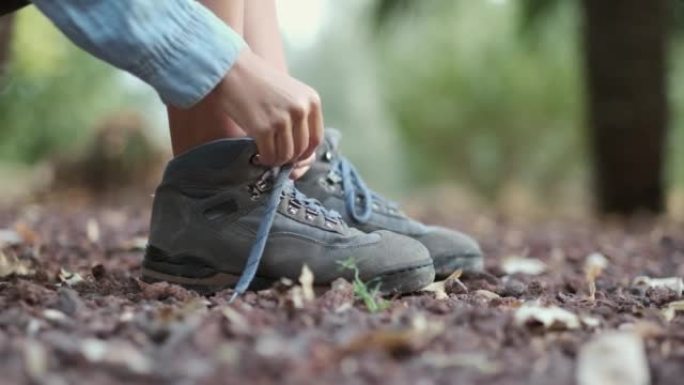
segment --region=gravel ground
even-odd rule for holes
[[[0,211],[0,383],[65,384],[136,384],[159,383],[182,384],[522,384],[680,384],[684,375],[684,305],[681,300],[684,271],[684,225],[663,220],[640,220],[619,226],[579,219],[517,223],[493,216],[437,216],[439,222],[471,233],[480,240],[487,255],[486,273],[456,273],[446,281],[432,286],[429,291],[378,301],[383,309],[372,313],[356,295],[351,284],[339,279],[328,291],[310,294],[305,286],[284,282],[271,289],[247,295],[228,305],[229,290],[206,298],[177,286],[160,283],[149,285],[138,280],[149,214],[145,204],[107,205],[63,204],[29,204]]]

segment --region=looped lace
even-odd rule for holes
[[[339,156],[332,165],[332,170],[340,175],[345,202],[345,206],[348,213],[352,219],[359,223],[366,223],[370,218],[372,214],[373,203],[375,202],[383,204],[391,208],[396,208],[396,204],[386,200],[369,189],[352,164],[343,156]],[[359,201],[361,205],[357,205]]]
[[[229,302],[233,302],[236,298],[245,292],[249,287],[254,278],[262,257],[266,244],[278,207],[279,202],[285,194],[286,187],[291,187],[290,191],[291,199],[295,199],[316,215],[322,215],[332,220],[341,220],[341,216],[337,212],[325,209],[318,201],[307,197],[296,189],[289,178],[293,167],[289,165],[281,168],[272,168],[265,177],[270,177],[275,179],[265,209],[264,215],[259,225],[254,242],[241,275],[235,287],[234,292]]]

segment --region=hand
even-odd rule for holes
[[[315,162],[316,156],[315,151],[311,156],[306,159],[300,160],[294,163],[290,175],[290,179],[295,180],[299,179],[308,172],[308,171]],[[263,164],[260,159],[260,156],[256,156],[254,159],[255,164],[261,165]]]
[[[199,103],[209,103],[211,108],[231,117],[249,136],[255,139],[259,153],[259,162],[264,165],[273,166],[296,163],[297,161],[310,158],[323,138],[323,123],[320,99],[317,93],[310,87],[287,75],[271,67],[248,49],[244,49],[227,75],[207,97]]]
[[[292,180],[296,180],[303,176],[311,167],[315,163],[316,155],[314,151],[311,156],[306,159],[301,160],[295,163],[292,172],[290,176]]]

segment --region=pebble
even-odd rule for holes
[[[528,284],[527,289],[527,290],[530,295],[537,296],[541,295],[544,291],[546,285],[541,281],[537,280],[533,280]]]
[[[58,288],[58,298],[56,307],[62,312],[68,316],[72,316],[84,307],[84,305],[78,293],[74,290],[70,288],[64,287]]]
[[[101,280],[106,274],[106,268],[101,264],[96,264],[91,268],[91,272],[93,276],[96,280]]]
[[[515,279],[508,279],[505,283],[503,288],[500,292],[501,296],[512,297],[520,297],[524,295],[527,291],[527,285],[519,280]]]

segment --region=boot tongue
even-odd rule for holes
[[[339,155],[339,146],[342,136],[341,132],[339,130],[332,128],[327,128],[325,132],[324,140],[322,144],[318,150],[317,156],[318,158],[329,162],[338,157]]]
[[[313,181],[330,172],[332,166],[334,162],[339,156],[339,145],[342,135],[338,130],[331,128],[326,128],[323,141],[316,150],[316,159],[310,170],[300,178],[300,182],[309,181]]]

